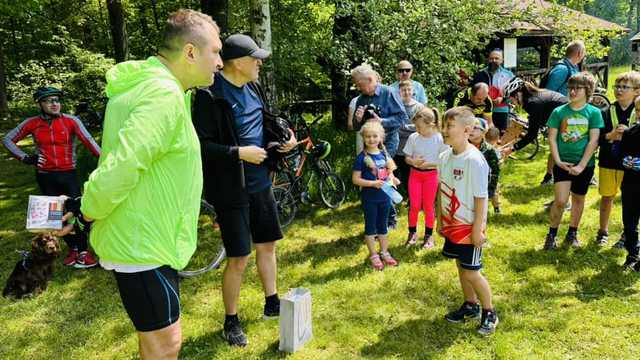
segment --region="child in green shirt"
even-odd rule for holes
[[[548,136],[554,164],[553,173],[555,198],[550,211],[550,226],[544,246],[545,251],[555,249],[557,233],[564,209],[570,194],[572,204],[570,226],[565,238],[565,243],[574,247],[579,247],[580,243],[577,237],[577,230],[584,207],[584,201],[595,166],[594,153],[597,148],[600,130],[604,125],[600,110],[587,102],[595,88],[595,78],[589,72],[582,72],[572,76],[568,81],[569,97],[569,103],[556,108],[552,113],[547,123],[549,130]]]

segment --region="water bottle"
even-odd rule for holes
[[[385,192],[386,195],[390,197],[391,201],[395,204],[398,204],[402,202],[403,198],[401,194],[389,183],[391,182],[384,182],[384,183],[381,189]]]

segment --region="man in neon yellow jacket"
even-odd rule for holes
[[[97,168],[85,184],[79,211],[80,222],[85,225],[93,221],[90,242],[99,256],[102,267],[114,271],[123,304],[139,335],[140,355],[143,359],[175,359],[181,346],[180,305],[177,271],[186,265],[196,248],[197,221],[202,187],[202,174],[199,141],[191,121],[189,88],[212,85],[214,74],[222,65],[219,53],[222,47],[217,26],[209,16],[190,10],[179,10],[169,16],[158,56],[146,60],[120,63],[106,73],[108,101],[102,143],[103,152]]]

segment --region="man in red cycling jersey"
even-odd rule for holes
[[[100,148],[78,118],[72,115],[61,113],[61,99],[63,92],[59,89],[52,87],[39,87],[33,96],[40,109],[40,114],[26,119],[4,137],[3,144],[15,158],[28,165],[36,166],[36,179],[41,191],[45,195],[53,196],[66,195],[74,198],[80,196],[80,187],[77,179],[76,164],[75,137],[79,138],[86,148],[96,157],[100,157]],[[63,261],[64,265],[80,268],[87,268],[96,266],[97,262],[88,249],[86,234],[80,233],[65,235],[64,239],[69,248],[69,253]],[[31,134],[36,147],[35,154],[29,154],[17,146],[17,142]]]

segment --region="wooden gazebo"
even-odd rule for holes
[[[490,42],[488,49],[499,47],[505,50],[505,66],[514,69],[519,76],[531,79],[535,79],[542,75],[552,63],[551,54],[551,48],[555,40],[564,36],[567,28],[584,29],[606,32],[605,45],[609,44],[609,36],[626,33],[630,30],[617,24],[565,7],[542,0],[522,0],[506,2],[502,5],[505,11],[511,13],[518,11],[524,14],[522,20],[514,22],[511,27],[496,32],[497,37]],[[582,68],[595,74],[604,85],[608,85],[608,55],[596,63],[582,64]],[[555,23],[555,16],[547,16],[551,12],[562,15],[563,23]]]
[[[632,68],[635,70],[640,70],[640,32],[639,32],[630,39],[631,43],[632,63]]]

